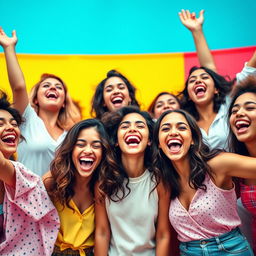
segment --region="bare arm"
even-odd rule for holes
[[[6,62],[9,81],[12,89],[14,106],[21,114],[23,113],[29,101],[24,77],[17,58],[15,50],[15,46],[17,42],[17,38],[16,33],[14,30],[12,33],[12,37],[7,36],[2,28],[0,28],[0,45],[3,47],[5,55]]]
[[[15,187],[15,169],[13,165],[10,160],[6,159],[3,155],[1,151],[0,152],[0,180],[1,180],[8,185],[12,187]]]
[[[171,232],[169,219],[169,215],[170,197],[170,193],[164,187],[162,183],[160,183],[157,188],[159,201],[158,206],[158,216],[157,220],[156,239],[156,256],[169,256],[170,254],[170,250],[169,252],[170,246]]]
[[[208,162],[209,165],[214,173],[216,174],[217,178],[219,177],[223,177],[223,179],[230,179],[231,181],[231,177],[238,177],[248,179],[256,179],[256,158],[244,156],[232,153],[228,153],[224,152],[226,153],[221,153],[209,161]]]
[[[198,19],[193,11],[191,14],[189,10],[182,10],[179,14],[180,19],[183,25],[191,31],[194,41],[199,61],[200,65],[208,68],[216,72],[216,66],[212,55],[203,32],[202,25],[203,27],[204,18],[203,13],[204,15],[204,10],[201,10]]]
[[[98,185],[96,185],[95,188],[95,224],[96,222],[95,238],[94,255],[97,256],[107,256],[108,254],[110,239],[111,236],[110,227],[106,210],[105,205],[105,201],[101,202],[100,199],[100,194],[98,189]]]

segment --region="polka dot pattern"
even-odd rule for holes
[[[183,242],[188,242],[188,241],[205,239],[214,237],[230,231],[241,224],[240,219],[237,212],[235,188],[228,190],[224,190],[216,186],[207,174],[204,183],[207,187],[207,191],[200,189],[197,190],[193,198],[188,211],[183,207],[178,198],[176,198],[170,203],[169,215],[170,221],[178,234],[178,239]]]
[[[53,250],[59,227],[59,219],[57,211],[50,200],[40,177],[34,174],[21,164],[17,162],[12,162],[15,168],[16,174],[16,187],[13,188],[5,184],[4,213],[4,232],[5,240],[0,245],[0,255],[13,256],[30,255],[45,255],[49,256]]]

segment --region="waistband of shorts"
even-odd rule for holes
[[[184,244],[188,246],[197,246],[203,244],[224,242],[224,241],[229,239],[233,236],[241,235],[240,229],[238,227],[228,232],[223,234],[219,236],[214,237],[207,239],[197,240],[186,242],[181,242],[181,244]]]

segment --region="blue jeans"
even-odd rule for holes
[[[238,228],[222,235],[208,239],[203,240],[199,240],[188,242],[180,242],[180,255],[183,256],[219,256],[223,255],[228,256],[232,255],[241,256],[252,256],[254,255],[250,246],[248,242],[244,236],[243,236]]]

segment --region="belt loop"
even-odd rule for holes
[[[215,237],[216,242],[218,246],[218,248],[221,252],[222,248],[221,241],[220,241],[219,237]]]

